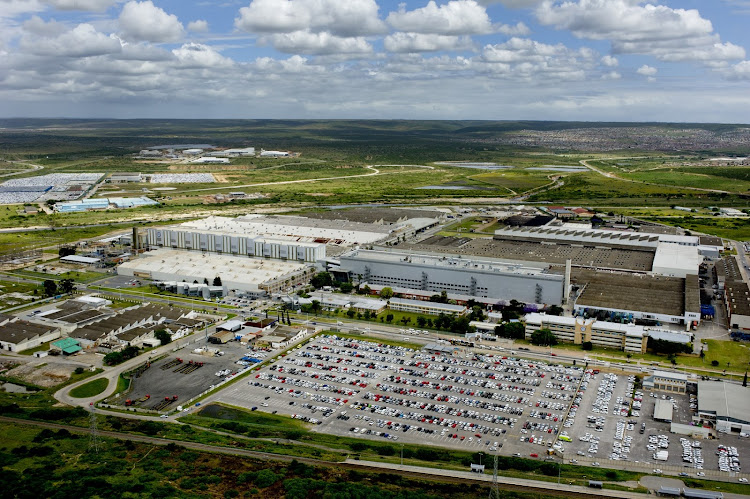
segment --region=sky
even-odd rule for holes
[[[0,0],[0,117],[167,118],[435,119],[632,121],[749,123],[750,115],[750,0],[198,0]]]

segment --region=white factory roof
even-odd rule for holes
[[[372,224],[334,220],[321,220],[295,216],[269,216],[253,214],[235,218],[213,216],[208,218],[184,223],[173,228],[178,229],[229,234],[240,236],[256,237],[260,236],[285,240],[292,238],[295,242],[324,243],[330,242],[341,245],[362,244],[373,243],[383,239],[388,236],[395,230],[391,227]]]
[[[656,330],[653,329],[649,330],[649,337],[659,340],[667,341],[677,343],[688,344],[691,340],[691,335],[689,334],[674,332],[663,330]]]
[[[664,371],[654,371],[653,376],[663,378],[677,380],[686,382],[688,379],[688,375],[683,373],[679,373]]]
[[[673,407],[672,401],[657,399],[656,401],[653,418],[656,420],[665,421],[672,421]]]
[[[419,300],[414,300],[398,298],[392,298],[389,300],[391,304],[398,304],[406,306],[415,306],[428,307],[435,310],[439,310],[454,313],[462,313],[467,307],[460,305],[449,304]]]
[[[204,254],[196,252],[167,249],[159,249],[147,253],[143,256],[120,265],[118,272],[126,275],[130,272],[139,272],[150,273],[152,278],[162,280],[183,280],[191,282],[195,280],[202,282],[204,278],[211,279],[217,275],[221,277],[223,284],[229,288],[256,289],[259,284],[282,278],[307,267],[291,261],[245,257],[234,255]]]
[[[61,257],[59,261],[66,263],[94,264],[95,263],[100,262],[100,258],[89,257],[74,255],[68,255],[70,256]]]
[[[652,266],[653,272],[665,275],[680,277],[684,277],[689,274],[698,274],[698,269],[703,260],[703,256],[699,254],[697,246],[686,246],[679,244],[660,243],[657,247]]]

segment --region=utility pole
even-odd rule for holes
[[[496,454],[494,455],[493,478],[491,488],[490,487],[489,499],[501,499],[501,496],[499,492],[498,477],[498,455]]]
[[[100,443],[97,426],[97,420],[94,403],[92,402],[90,405],[90,432],[89,451],[93,450],[94,452],[98,454],[100,446]]]

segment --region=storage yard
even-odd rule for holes
[[[38,176],[11,179],[0,184],[0,204],[9,204],[33,202],[43,202],[49,200],[62,201],[78,199],[94,186],[104,175],[104,173],[55,173]]]
[[[438,355],[401,347],[323,335],[275,360],[258,372],[218,393],[212,400],[239,407],[288,415],[314,425],[314,430],[335,435],[423,444],[544,459],[562,459],[574,464],[616,467],[621,460],[639,464],[640,468],[666,469],[715,477],[741,472],[738,464],[750,454],[750,439],[720,434],[718,440],[699,440],[670,433],[670,424],[652,420],[657,392],[635,389],[635,376],[600,373],[578,367],[567,367],[497,355]],[[692,410],[688,394],[674,397],[675,421],[689,423]],[[662,445],[668,449],[668,457],[653,458]]]
[[[252,365],[252,361],[241,361],[245,357],[263,360],[269,353],[263,349],[253,350],[235,340],[222,345],[209,344],[206,338],[198,338],[197,342],[153,363],[132,381],[132,390],[115,402],[109,400],[109,403],[162,411],[174,409],[177,405],[192,398]],[[166,397],[171,398],[178,396],[171,404],[162,404]]]

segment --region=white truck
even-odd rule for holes
[[[653,454],[653,458],[654,460],[663,461],[667,461],[668,459],[668,451],[664,450],[660,450]]]

